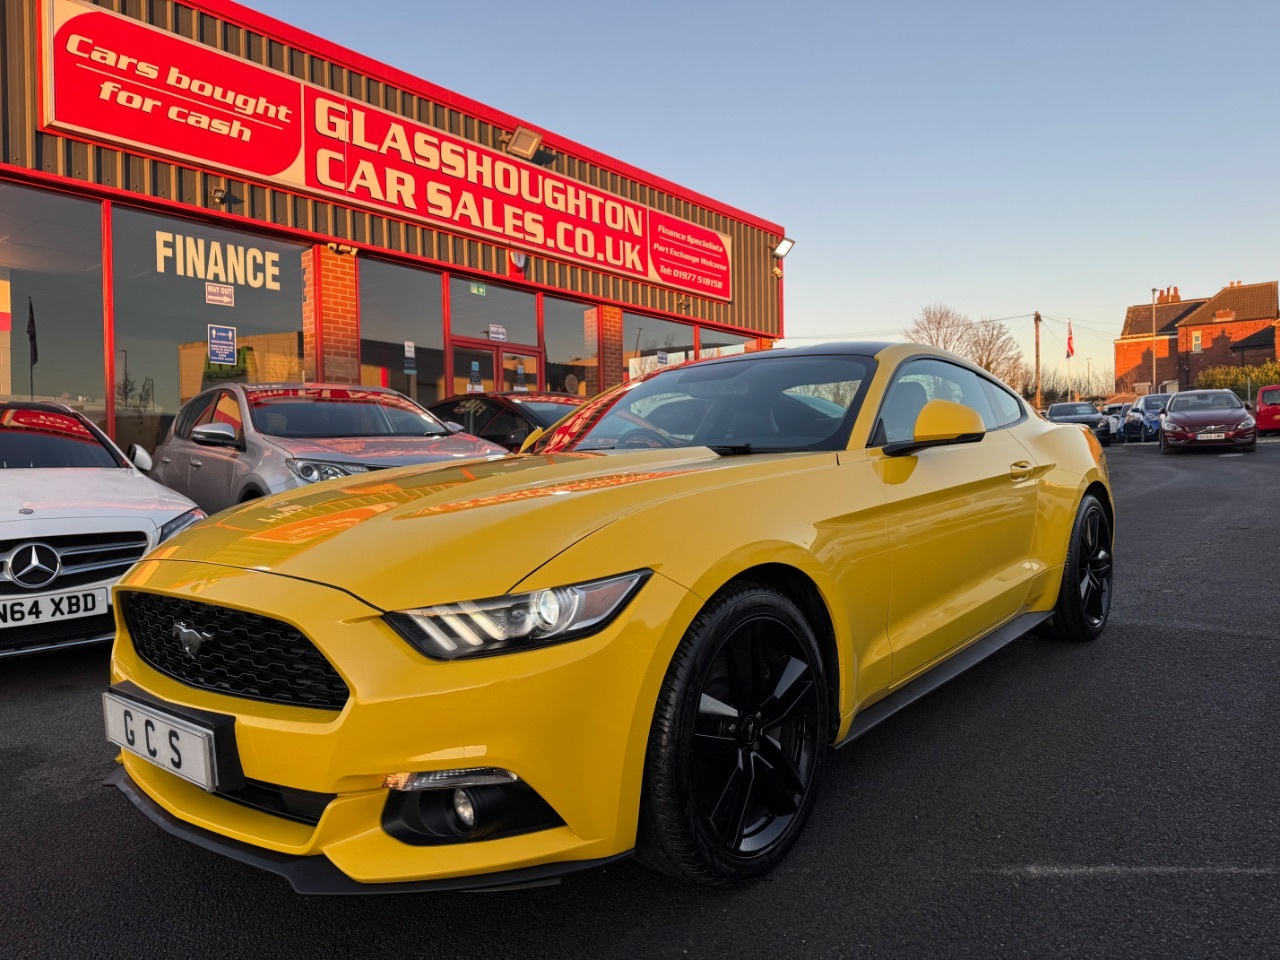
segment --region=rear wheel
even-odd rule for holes
[[[661,689],[650,734],[641,804],[638,856],[645,865],[691,880],[710,884],[753,880],[770,870],[794,844],[813,806],[818,779],[830,742],[830,705],[820,646],[804,616],[791,600],[771,588],[746,583],[725,589],[697,616],[674,656]]]
[[[1078,509],[1067,553],[1058,601],[1048,628],[1049,635],[1059,640],[1092,641],[1104,631],[1109,615],[1112,597],[1113,571],[1113,541],[1111,525],[1104,507],[1096,496],[1086,493]]]

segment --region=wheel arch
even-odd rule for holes
[[[742,583],[755,583],[777,590],[797,605],[814,631],[822,654],[824,670],[827,674],[831,725],[828,735],[834,741],[840,723],[843,676],[840,664],[840,655],[833,616],[816,582],[805,572],[789,564],[772,562],[757,565],[743,570],[735,575],[721,587],[717,594],[727,588]]]

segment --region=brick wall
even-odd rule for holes
[[[357,257],[330,251],[327,245],[317,244],[303,254],[303,285],[304,289],[303,326],[304,367],[306,379],[338,383],[359,383],[359,308],[357,294]],[[317,338],[321,341],[317,356]]]
[[[623,312],[621,308],[613,306],[601,306],[600,311],[603,340],[598,354],[599,368],[602,371],[600,389],[603,390],[621,383],[624,363],[623,328]]]
[[[1200,373],[1210,367],[1248,363],[1259,363],[1275,357],[1274,351],[1269,356],[1261,350],[1250,350],[1247,357],[1242,357],[1240,351],[1230,350],[1231,344],[1236,343],[1260,330],[1270,327],[1274,321],[1266,319],[1235,322],[1208,322],[1179,328],[1179,349],[1182,355],[1182,386],[1191,387]],[[1201,334],[1201,349],[1199,353],[1193,352],[1194,332]]]
[[[1132,392],[1135,383],[1151,382],[1152,341],[1149,337],[1115,341],[1115,371],[1117,392]],[[1156,384],[1180,377],[1175,336],[1158,337],[1156,341],[1156,365],[1157,371]]]

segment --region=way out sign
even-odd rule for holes
[[[237,361],[237,335],[235,326],[214,325],[210,324],[208,328],[208,358],[210,364],[229,365],[235,365]]]

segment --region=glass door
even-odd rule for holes
[[[491,349],[454,346],[452,352],[453,386],[452,394],[484,393],[494,391],[495,351]]]
[[[541,385],[539,357],[531,353],[501,350],[503,374],[503,390],[509,392],[540,392]]]

